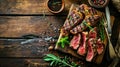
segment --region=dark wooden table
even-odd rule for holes
[[[60,14],[59,15],[55,15],[49,12],[46,5],[47,0],[0,0],[0,67],[45,67],[49,66],[49,63],[45,63],[47,62],[43,61],[43,58],[46,54],[51,53],[47,48],[49,47],[52,41],[56,41],[59,35],[59,30],[64,22],[70,6],[73,3],[81,4],[80,3],[78,0],[65,0],[65,7],[64,11]],[[113,32],[112,41],[115,46],[117,39],[117,38],[120,28],[120,16],[118,12],[116,10],[110,9],[111,10],[111,14],[115,16],[115,21],[113,25]],[[110,8],[115,8],[111,6]]]

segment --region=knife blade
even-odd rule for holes
[[[111,31],[112,33],[110,22],[111,24],[110,19],[110,13],[108,5],[107,7],[106,5],[105,10],[107,21],[107,29],[109,34],[111,35]]]

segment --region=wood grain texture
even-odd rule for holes
[[[39,37],[44,36],[49,36],[47,35],[52,36],[58,36],[59,32],[59,30],[62,26],[66,18],[65,17],[67,16],[0,16],[0,37],[21,37],[27,35],[35,35]],[[113,26],[113,23],[112,24]]]
[[[22,59],[18,58],[18,59],[11,58],[7,58],[1,59],[0,57],[0,66],[3,67],[50,67],[48,62],[43,61],[43,59],[29,59],[25,58],[27,59]],[[82,62],[80,66],[81,67],[101,67],[101,65],[97,65],[99,64],[84,62],[86,63]],[[106,62],[102,61],[104,62],[102,65],[103,67],[107,67]]]
[[[24,58],[22,57],[35,58],[43,58],[44,55],[48,53],[49,53],[48,48],[50,44],[49,44],[48,40],[45,40],[45,38],[39,38],[37,39],[1,39],[0,42],[0,56],[1,58],[6,57],[14,57],[12,58],[17,57],[21,57]],[[49,40],[51,40],[50,38]]]
[[[4,59],[0,59],[0,67],[48,67],[49,65],[49,63],[43,61],[43,59],[22,59],[18,58],[18,59],[11,58],[8,58]]]
[[[53,14],[49,12],[47,8],[47,5],[46,4],[48,0],[0,0],[0,14],[44,14],[51,15]],[[66,14],[69,9],[70,5],[73,3],[79,3],[79,0],[64,0],[65,2],[65,8],[63,12],[63,14]]]
[[[21,37],[25,35],[30,35],[28,34],[36,35],[40,37],[41,36],[49,36],[47,35],[52,36],[57,36],[59,33],[59,27],[60,29],[65,19],[65,17],[63,16],[0,16],[0,37]]]
[[[6,59],[4,58],[8,58],[19,59],[19,58],[24,59],[28,58],[29,59],[43,59],[43,57],[47,54],[51,53],[59,56],[62,54],[58,52],[53,50],[49,50],[48,47],[51,45],[55,46],[54,45],[56,42],[58,38],[53,36],[53,37],[51,36],[49,37],[43,37],[31,39],[0,39],[0,59],[2,58]],[[62,55],[64,55],[63,53]]]

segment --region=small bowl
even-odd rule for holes
[[[65,6],[64,0],[61,0],[61,1],[60,0],[49,0],[47,1],[47,6],[49,11],[50,11],[51,13],[58,14],[58,13],[62,12]],[[58,1],[58,2],[57,2]],[[60,1],[60,2],[59,2]]]
[[[94,7],[97,8],[104,8],[107,4],[108,6],[109,0],[104,0],[102,1],[106,1],[102,3],[101,1],[103,0],[88,0],[89,4]],[[93,3],[93,1],[94,1],[94,2]]]

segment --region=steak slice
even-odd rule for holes
[[[88,32],[82,32],[82,36],[80,46],[78,49],[77,53],[80,55],[84,56],[86,53],[86,43]]]
[[[100,37],[97,41],[96,46],[97,44],[97,52],[98,54],[102,54],[102,53],[104,49],[104,45],[101,40]]]
[[[83,31],[89,26],[94,26],[96,24],[100,17],[98,16],[100,15],[87,15],[84,20],[83,20],[81,24],[78,25],[71,30],[69,31],[73,34],[76,34]]]
[[[88,50],[86,58],[86,61],[91,62],[93,58],[95,55],[95,50],[94,52],[95,48],[94,46],[95,46],[94,40],[95,42],[95,39],[94,38],[90,38],[90,40],[89,38],[87,42],[88,46]]]
[[[97,27],[95,27],[89,31],[89,38],[87,43],[88,45],[88,50],[86,58],[86,61],[90,61],[88,62],[92,61],[93,57],[95,56],[97,51],[96,52],[96,47],[97,35]]]
[[[90,30],[89,34],[89,38],[97,38],[97,27],[94,27],[94,28]]]
[[[81,38],[81,35],[79,34],[75,34],[77,35],[74,35],[70,43],[70,47],[71,47],[76,50],[79,46]]]
[[[63,26],[64,30],[69,31],[74,27],[80,23],[81,23],[84,18],[84,17],[83,13],[80,12],[78,8],[79,7],[75,7],[75,8],[72,6],[67,17],[65,22]]]

